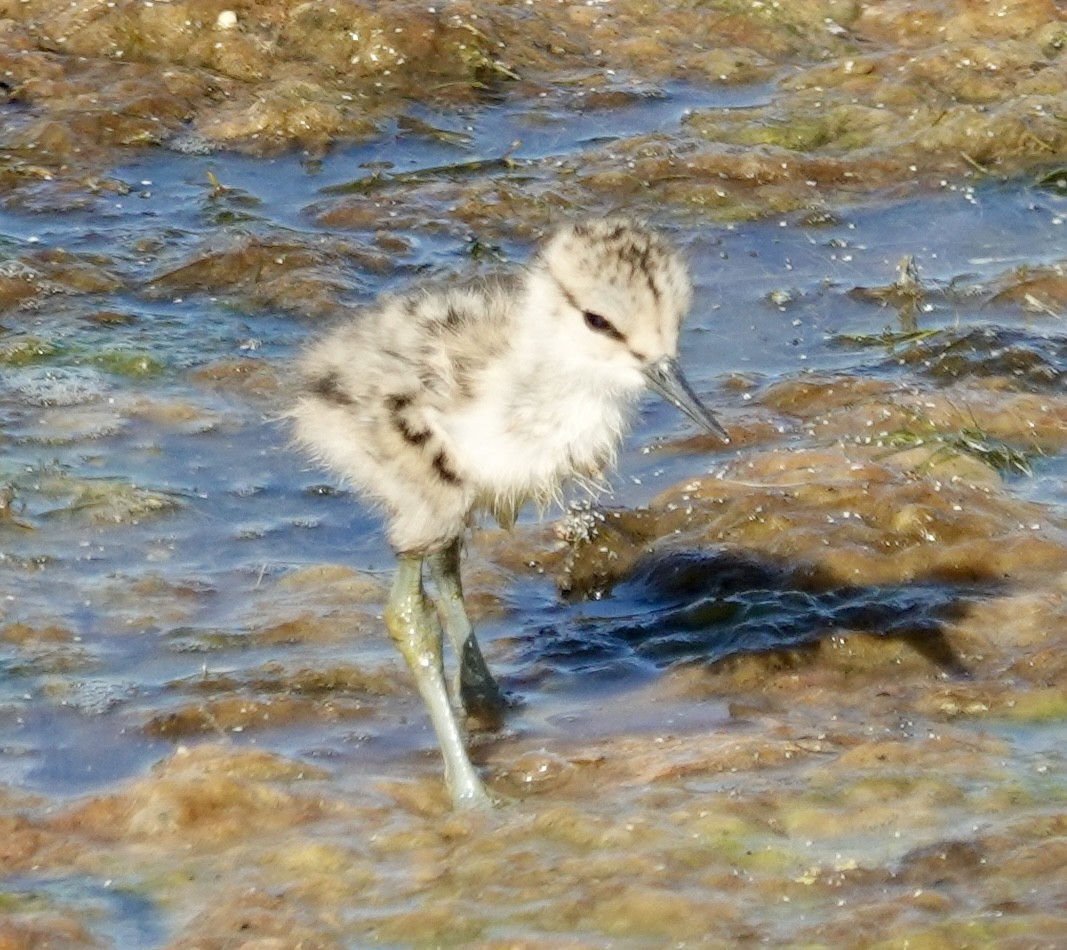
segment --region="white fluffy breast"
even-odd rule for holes
[[[440,420],[454,447],[455,456],[468,477],[480,487],[482,496],[509,498],[518,501],[530,497],[546,500],[557,493],[562,482],[573,476],[594,478],[613,457],[628,422],[629,411],[641,387],[635,387],[632,395],[615,388],[583,384],[548,373],[535,379],[522,375],[491,380],[480,399]]]

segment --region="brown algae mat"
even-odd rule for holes
[[[408,135],[463,139],[411,115],[412,100],[449,109],[489,99],[561,101],[595,116],[657,92],[657,85],[673,81],[722,87],[775,82],[766,102],[748,108],[693,110],[676,135],[634,135],[556,162],[551,188],[508,188],[486,203],[484,189],[456,187],[455,216],[499,225],[517,209],[527,226],[552,209],[583,201],[672,204],[725,220],[807,208],[880,188],[930,186],[947,175],[1015,173],[1062,157],[1067,142],[1061,106],[1067,73],[1062,54],[1067,26],[1054,0],[969,3],[859,3],[843,0],[789,3],[678,3],[655,9],[635,0],[588,4],[460,3],[433,5],[205,0],[66,2],[59,11],[51,0],[8,0],[0,5],[0,64],[7,98],[1,171],[6,187],[31,192],[125,189],[105,172],[115,149],[165,147],[187,152],[227,146],[262,154],[296,143],[318,152],[340,139],[376,136],[397,116]],[[426,191],[450,187],[439,178],[423,183]],[[403,188],[405,205],[418,198],[418,189]]]
[[[354,505],[319,473],[297,472],[283,435],[262,437],[284,406],[291,346],[359,299],[442,265],[433,248],[456,247],[487,267],[562,215],[622,208],[649,215],[706,255],[709,231],[775,216],[809,236],[846,226],[853,209],[1025,181],[1037,213],[1060,214],[1066,157],[1067,20],[1056,2],[856,3],[426,3],[0,0],[0,171],[4,235],[0,268],[0,643],[3,741],[0,947],[330,948],[380,946],[531,948],[705,946],[1056,947],[1067,927],[1067,771],[1064,767],[1067,521],[1056,479],[1067,444],[1067,398],[1062,393],[1067,246],[1037,246],[934,280],[905,260],[896,279],[865,274],[821,297],[801,278],[768,294],[698,281],[698,299],[775,315],[775,335],[802,334],[812,313],[851,308],[812,349],[819,367],[722,367],[714,402],[733,436],[730,447],[643,423],[635,437],[642,465],[669,473],[623,503],[608,497],[506,532],[475,531],[464,569],[490,660],[524,701],[499,731],[474,731],[474,757],[504,805],[490,814],[451,814],[422,709],[380,626],[388,554],[337,520]],[[279,224],[266,200],[230,180],[296,147],[309,176],[338,148],[383,139],[453,157],[409,172],[399,160],[356,169]],[[555,115],[581,115],[614,133],[544,153],[475,154],[458,115],[510,108],[531,136]],[[158,217],[151,190],[120,166],[157,156],[218,158]],[[627,130],[628,111],[677,96],[692,103],[666,130]],[[745,89],[751,101],[726,110],[697,94]],[[184,306],[204,309],[193,345],[179,335]],[[938,223],[913,210],[916,244]]]

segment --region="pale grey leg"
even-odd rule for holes
[[[451,705],[445,683],[442,658],[442,630],[431,601],[424,592],[422,581],[422,556],[401,555],[395,580],[385,612],[385,621],[389,632],[415,678],[418,689],[428,709],[443,755],[446,782],[456,808],[489,808],[493,802],[472,765],[467,752],[464,736]]]
[[[430,570],[438,592],[437,605],[444,628],[454,645],[459,662],[459,696],[465,711],[491,722],[498,722],[508,704],[506,697],[489,670],[474,633],[464,605],[460,569],[461,542],[458,538],[443,550],[428,557]]]

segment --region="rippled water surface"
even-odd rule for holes
[[[247,313],[223,292],[168,295],[152,283],[197,248],[247,235],[311,240],[329,230],[313,223],[322,202],[372,175],[466,174],[459,165],[510,156],[516,162],[579,150],[592,142],[681,122],[696,93],[675,87],[619,112],[598,116],[548,116],[539,124],[506,110],[476,112],[464,120],[425,117],[455,132],[463,147],[396,131],[377,142],[336,151],[320,162],[292,153],[269,159],[159,152],[135,154],[113,174],[129,188],[57,213],[6,210],[0,216],[0,242],[10,258],[52,248],[100,258],[119,284],[114,290],[84,295],[58,294],[4,315],[5,343],[29,336],[49,342],[50,353],[5,368],[0,393],[4,443],[3,480],[13,486],[12,521],[3,528],[3,583],[8,622],[55,623],[77,638],[31,657],[6,649],[1,730],[6,777],[28,787],[80,792],[123,775],[162,753],[137,730],[147,711],[166,707],[169,681],[269,661],[275,649],[240,645],[263,582],[303,564],[342,563],[385,575],[391,558],[368,514],[290,451],[278,415],[285,407],[284,367],[298,345],[315,331],[315,322],[267,307]],[[848,209],[814,225],[794,218],[730,227],[680,227],[676,236],[691,257],[697,286],[696,305],[683,339],[683,361],[695,385],[727,413],[741,402],[722,382],[730,374],[770,377],[807,370],[857,371],[886,364],[886,351],[840,344],[841,334],[875,334],[898,325],[897,313],[848,294],[857,287],[889,284],[903,255],[914,255],[923,279],[936,289],[966,281],[976,287],[1011,268],[1067,257],[1067,198],[1015,181]],[[566,668],[586,637],[579,606],[561,608],[547,582],[529,581],[510,593],[511,615],[487,625],[486,637],[518,628],[527,646],[515,654],[512,675],[533,660]],[[649,456],[642,450],[665,435],[682,435],[689,425],[672,410],[649,399],[616,476],[617,504],[637,504],[678,476],[713,469],[719,458]],[[413,248],[393,274],[367,273],[354,261],[347,271],[352,305],[424,272],[473,267],[455,236],[418,232],[405,233]],[[992,324],[1015,327],[1039,341],[1059,328],[1049,317],[969,304],[963,291],[931,295],[918,320],[923,328]],[[216,360],[260,360],[282,375],[281,386],[261,398],[210,386],[189,373]],[[123,517],[79,517],[73,493],[110,490],[120,483],[148,493],[167,510]],[[1017,491],[1060,502],[1062,463],[1052,458]],[[334,657],[388,659],[384,637],[329,646]],[[612,609],[623,615],[644,609],[639,586],[616,592]],[[326,728],[281,742],[322,745],[346,741]],[[146,360],[144,371],[112,371],[118,358]],[[562,622],[576,639],[532,636]],[[201,652],[211,630],[231,646]],[[228,202],[211,197],[214,180],[238,198]],[[108,325],[91,317],[110,310],[129,320]],[[515,245],[497,252],[521,260],[528,247]],[[518,173],[503,165],[483,173],[489,177]],[[324,660],[310,649],[307,664]]]
[[[485,109],[462,118],[412,113],[419,123],[397,126],[376,142],[336,150],[321,160],[291,153],[267,159],[170,151],[135,152],[111,176],[127,189],[75,196],[61,209],[7,206],[0,214],[1,267],[13,278],[39,254],[63,250],[111,275],[111,285],[49,294],[0,314],[0,344],[9,355],[0,380],[0,481],[8,499],[0,531],[0,618],[38,631],[28,648],[13,633],[0,649],[0,781],[60,797],[102,790],[171,753],[175,741],[219,734],[307,759],[336,762],[355,787],[370,765],[394,769],[434,746],[417,703],[391,680],[384,699],[332,715],[329,683],[305,689],[325,712],[262,728],[179,727],[170,720],[197,693],[270,694],[271,664],[307,671],[349,664],[372,672],[397,669],[391,646],[376,628],[341,636],[287,638],[281,626],[309,609],[278,586],[299,569],[321,564],[352,566],[384,585],[392,563],[373,516],[286,446],[286,365],[319,320],[221,286],[173,290],[167,278],[201,253],[252,237],[278,244],[280,257],[341,233],[363,247],[381,230],[405,242],[396,266],[373,270],[357,255],[332,267],[351,306],[413,279],[523,260],[528,243],[485,246],[474,232],[389,226],[389,204],[369,227],[339,233],[321,217],[341,195],[380,187],[394,195],[433,180],[552,175],[551,156],[569,157],[618,137],[678,126],[692,109],[759,103],[767,89],[741,89],[727,99],[679,85],[666,87],[623,109],[580,115]],[[697,299],[683,338],[682,361],[693,384],[728,420],[747,411],[750,388],[809,371],[926,379],[934,369],[904,360],[901,346],[870,344],[883,332],[993,327],[1045,358],[1054,390],[1067,358],[1061,317],[998,300],[990,288],[1008,272],[1067,259],[1067,196],[1025,181],[990,182],[810,215],[721,227],[677,217],[663,221],[692,260]],[[903,636],[935,628],[979,588],[938,583],[833,589],[755,564],[729,565],[709,555],[695,587],[683,583],[694,565],[652,566],[598,600],[561,600],[548,576],[518,576],[480,626],[495,666],[525,705],[515,710],[507,728],[523,736],[716,727],[727,717],[719,703],[619,709],[612,698],[652,681],[672,662],[703,663],[743,650],[801,646],[839,625]],[[740,449],[660,445],[692,434],[685,418],[649,397],[621,460],[611,505],[638,506],[677,480],[716,471]],[[1009,491],[1063,511],[1063,456],[1035,457],[1031,477],[1008,475]],[[912,256],[925,289],[921,304],[907,315],[856,290],[892,285],[903,257]],[[155,945],[161,934],[111,897],[82,890],[80,899],[129,924],[123,945]],[[203,370],[238,360],[267,369],[268,386]],[[1054,741],[1038,729],[1019,738],[1047,751]],[[323,611],[340,628],[351,621],[342,603]],[[363,606],[373,620],[382,600],[373,590]]]

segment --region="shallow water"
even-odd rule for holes
[[[170,293],[163,277],[188,261],[194,249],[249,236],[308,244],[337,234],[319,222],[322,209],[372,175],[429,177],[478,176],[552,175],[545,156],[567,157],[620,136],[672,128],[691,110],[764,101],[766,88],[736,90],[727,98],[675,84],[621,110],[578,116],[488,107],[459,119],[420,113],[416,118],[459,135],[462,145],[394,128],[383,139],[312,160],[295,153],[268,159],[161,151],[135,153],[110,173],[129,193],[97,197],[59,215],[10,206],[0,212],[0,245],[10,259],[59,248],[99,262],[116,286],[92,293],[57,292],[2,314],[0,343],[15,346],[28,336],[50,343],[49,352],[6,365],[0,383],[1,483],[11,486],[10,518],[0,523],[0,589],[4,623],[56,629],[55,635],[0,646],[0,782],[57,799],[105,790],[169,754],[175,741],[222,736],[304,758],[336,763],[357,789],[363,770],[400,774],[434,744],[416,702],[401,690],[335,716],[301,714],[278,727],[210,726],[169,731],[165,723],[198,689],[240,697],[270,694],[271,662],[292,671],[352,664],[369,671],[396,669],[392,648],[375,628],[318,640],[260,636],[263,628],[306,613],[308,603],[278,594],[277,583],[298,569],[323,563],[348,565],[386,581],[392,560],[372,516],[286,445],[284,367],[317,322],[270,305],[251,306],[224,288]],[[697,300],[682,343],[682,361],[694,386],[729,420],[747,410],[747,391],[730,383],[740,374],[753,387],[806,371],[919,378],[894,349],[849,342],[913,320],[919,329],[992,325],[1017,329],[1036,344],[1062,340],[1061,318],[990,300],[989,287],[1011,269],[1067,259],[1067,195],[1014,180],[850,207],[817,224],[798,217],[718,228],[664,219],[692,260]],[[508,721],[508,736],[582,738],[622,732],[715,730],[728,719],[721,703],[701,702],[615,708],[616,696],[653,684],[667,665],[809,641],[825,628],[858,623],[841,591],[811,591],[774,579],[704,592],[705,601],[663,602],[639,582],[620,585],[603,602],[563,603],[546,576],[515,577],[480,627],[495,667],[525,703]],[[716,472],[741,449],[659,451],[665,442],[692,434],[685,418],[649,398],[621,460],[611,505],[637,506],[680,479]],[[413,278],[471,266],[471,244],[459,223],[451,232],[397,229],[407,245],[396,266],[381,273],[344,263],[344,299],[353,305]],[[885,613],[868,619],[873,626],[912,612],[916,623],[933,623],[957,597],[975,597],[975,590],[935,584],[863,591],[860,606],[884,600]],[[928,292],[911,318],[849,292],[892,284],[903,256],[913,254]],[[1053,452],[1036,460],[1033,477],[1010,477],[1010,491],[1063,512],[1065,459]],[[237,358],[258,361],[282,381],[259,392],[195,375],[203,366]],[[133,910],[81,891],[101,915],[130,920],[123,946],[152,946],[161,936]],[[1024,726],[1012,735],[1037,755],[1050,753],[1055,736]],[[493,252],[520,261],[529,247],[514,239]],[[281,676],[275,692],[290,698],[297,690]],[[130,317],[114,323],[91,319],[106,311]],[[374,628],[380,597],[364,606]],[[1057,374],[1067,356],[1051,345]],[[10,887],[65,888],[63,881]],[[307,688],[316,703],[331,691]],[[344,235],[367,240],[378,228]],[[216,195],[209,173],[228,191]],[[337,625],[351,620],[336,606]]]
[[[458,121],[430,115],[424,120],[468,136],[465,148],[395,134],[312,163],[295,154],[261,160],[218,154],[141,153],[113,171],[130,192],[63,215],[0,213],[0,234],[9,254],[55,248],[104,257],[122,285],[113,293],[48,297],[34,310],[7,313],[7,340],[33,334],[57,345],[55,356],[4,370],[4,477],[15,484],[20,517],[35,530],[5,530],[7,620],[60,623],[77,636],[76,669],[52,671],[46,658],[10,657],[3,687],[7,727],[0,741],[22,751],[4,764],[8,779],[51,792],[81,792],[130,772],[161,752],[133,727],[144,711],[165,703],[165,683],[211,668],[250,667],[273,656],[273,649],[201,654],[173,648],[182,631],[229,630],[235,639],[263,581],[300,565],[338,562],[385,574],[391,561],[371,518],[344,493],[318,493],[330,477],[310,469],[287,446],[284,427],[273,418],[285,406],[284,390],[254,400],[192,383],[186,371],[216,360],[249,357],[281,368],[315,325],[269,308],[249,314],[212,294],[146,299],[145,285],[191,249],[221,236],[323,233],[310,217],[325,195],[388,161],[390,175],[497,157],[500,143],[521,140],[515,159],[571,154],[592,140],[669,126],[695,105],[709,107],[708,96],[678,86],[603,117],[551,115],[534,128],[523,113],[491,108]],[[898,322],[894,311],[850,298],[849,289],[891,283],[901,257],[914,254],[923,280],[938,288],[963,281],[976,288],[1012,267],[1067,258],[1067,197],[1013,181],[846,209],[831,223],[811,227],[791,218],[728,228],[681,228],[677,235],[692,259],[698,296],[683,342],[683,361],[695,386],[728,414],[744,404],[718,384],[731,372],[767,379],[804,370],[885,371],[886,352],[835,343],[840,334],[876,334]],[[681,476],[713,470],[729,450],[707,457],[647,455],[643,450],[665,436],[683,436],[690,425],[671,408],[648,399],[616,477],[614,504],[635,505]],[[160,494],[178,504],[175,510],[114,529],[67,516],[44,484],[50,471],[104,485],[113,478]],[[934,295],[918,319],[922,328],[988,324],[1019,327],[1040,340],[1055,323],[1045,316],[969,305],[963,296]],[[353,273],[353,303],[396,284],[413,272],[465,265],[454,236],[408,234],[415,251],[394,274]],[[485,637],[520,625],[524,639],[560,613],[546,584],[529,583],[509,594],[509,618],[485,626]],[[246,198],[247,218],[211,227],[208,173]],[[1019,494],[1060,502],[1063,462],[1043,459],[1036,478],[1014,483]],[[158,365],[143,376],[122,377],[95,362],[104,345],[110,352],[146,354]],[[130,415],[129,405],[141,402],[186,407],[189,419],[173,426]],[[125,592],[145,580],[165,600],[176,586],[185,598],[177,613]],[[103,328],[82,318],[99,309],[136,314],[131,325]],[[381,643],[331,647],[336,656],[388,658]],[[765,89],[735,93],[738,102],[761,100]],[[621,590],[612,609],[625,615],[632,607]],[[539,655],[534,636],[519,665]],[[558,647],[548,642],[542,660],[551,666]],[[522,259],[526,247],[507,247],[508,256]]]

